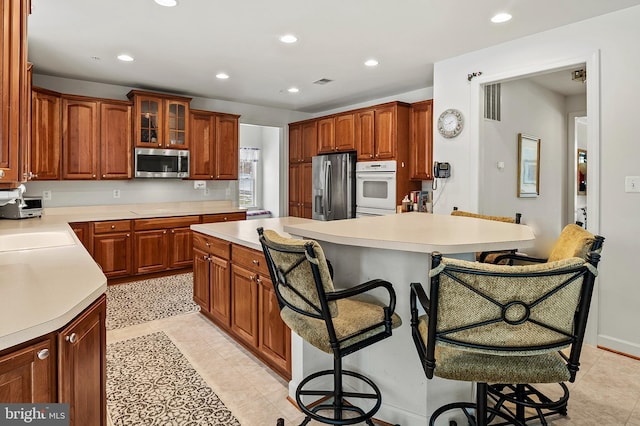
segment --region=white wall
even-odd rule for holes
[[[173,180],[147,180],[136,179],[128,181],[65,181],[33,182],[27,184],[28,193],[40,196],[43,189],[53,191],[52,201],[44,201],[45,207],[80,205],[119,204],[131,202],[183,201],[212,200],[228,200],[237,201],[237,181],[207,181],[208,187],[212,189],[207,196],[203,191],[193,191],[193,182]],[[288,159],[288,123],[309,118],[311,114],[214,99],[195,97],[191,103],[191,108],[236,114],[240,115],[240,123],[277,127],[284,130],[279,133],[278,150],[280,169],[278,176],[284,176]],[[126,94],[133,88],[122,86],[33,74],[33,85],[67,94],[72,94],[112,99],[127,100]],[[284,212],[287,200],[283,198],[273,210]],[[286,194],[286,182],[282,178],[278,183],[281,193]],[[113,189],[121,189],[121,199],[113,199]],[[81,193],[84,198],[78,198]]]
[[[599,135],[600,152],[589,151],[590,179],[597,183],[599,191],[589,192],[589,228],[606,237],[596,294],[599,304],[592,312],[598,320],[597,343],[640,357],[640,335],[637,328],[640,318],[638,307],[640,291],[636,270],[638,252],[640,248],[640,193],[624,193],[624,178],[628,175],[640,175],[636,138],[637,128],[637,106],[633,94],[640,93],[640,81],[637,77],[637,71],[640,67],[640,54],[635,41],[640,39],[640,6],[630,8],[436,63],[434,70],[434,118],[447,108],[459,108],[468,120],[480,120],[469,116],[471,110],[478,111],[478,94],[473,92],[479,87],[467,81],[469,71],[482,71],[485,81],[498,80],[506,74],[517,75],[521,70],[524,75],[533,67],[540,68],[582,62],[600,64],[589,70],[588,85],[600,83],[598,94],[588,91],[590,145],[594,143]],[[453,176],[447,184],[447,193],[437,211],[447,212],[456,200],[469,199],[471,208],[477,207],[480,193],[476,188],[479,149],[477,136],[472,122],[457,138],[448,141],[434,133],[434,158],[440,161],[455,161]],[[600,108],[600,118],[592,117],[592,111]],[[599,208],[599,216],[591,213],[593,207]],[[597,192],[601,196],[590,202]]]
[[[566,171],[566,129],[565,100],[564,96],[538,85],[527,79],[519,79],[501,83],[502,112],[500,121],[484,120],[481,131],[480,162],[481,181],[480,185],[479,213],[500,216],[513,216],[517,211],[523,215],[523,222],[532,227],[536,235],[536,246],[532,253],[547,253],[550,245],[556,238],[565,223]],[[534,198],[517,198],[518,149],[518,133],[541,139],[540,148],[540,195]],[[461,200],[457,204],[462,210],[475,211],[465,205],[467,200]],[[497,167],[497,162],[504,162],[504,170]],[[457,166],[454,160],[452,168]]]

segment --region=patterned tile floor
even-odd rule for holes
[[[287,388],[286,383],[213,325],[198,312],[149,322],[107,332],[107,343],[148,334],[157,331],[164,331],[238,419],[242,426],[275,426],[277,417],[284,418],[287,426],[298,425],[304,417],[286,400]],[[640,361],[635,360],[591,347],[587,345],[583,351],[581,370],[575,383],[570,384],[571,396],[569,403],[569,415],[565,417],[554,417],[549,420],[549,425],[594,426],[640,426]]]

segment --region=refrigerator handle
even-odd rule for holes
[[[331,213],[332,201],[332,196],[331,192],[332,192],[331,184],[332,166],[331,162],[327,162],[327,166],[325,172],[325,210],[327,217]]]

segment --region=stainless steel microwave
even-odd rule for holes
[[[161,149],[135,148],[135,178],[185,178],[189,177],[189,150]]]

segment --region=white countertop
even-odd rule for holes
[[[290,225],[314,223],[318,221],[295,217],[279,217],[277,218],[254,219],[252,220],[191,225],[192,230],[211,236],[219,238],[260,251],[263,251],[258,239],[257,228],[261,227],[274,230],[282,235],[290,237],[284,229],[284,226]]]
[[[190,202],[46,208],[42,217],[18,220],[0,219],[0,350],[10,347],[57,330],[64,326],[107,290],[107,280],[100,268],[84,248],[67,223],[75,222],[128,219],[241,212],[245,210],[235,207],[229,201],[208,201],[204,202]],[[40,248],[11,249],[16,244],[28,247],[40,246]]]
[[[333,221],[313,221],[306,223],[283,223],[283,230],[292,235],[343,245],[425,253],[440,252],[444,254],[464,253],[519,248],[527,248],[533,246],[536,237],[529,226],[466,217],[413,212],[400,214]]]

